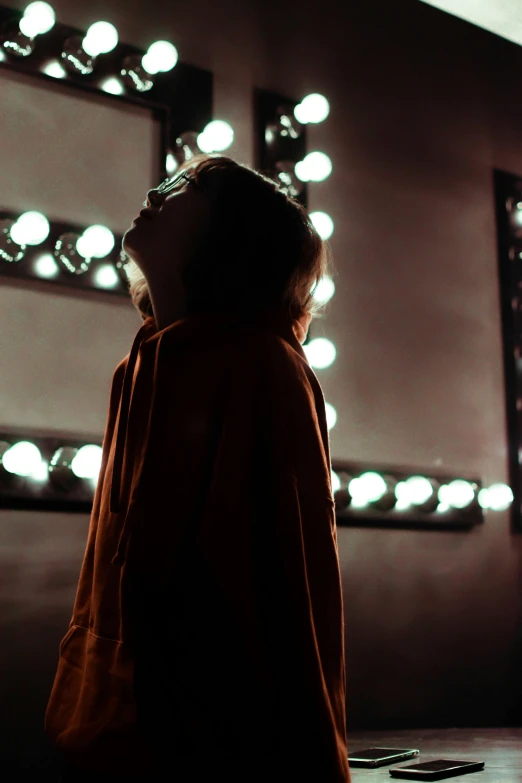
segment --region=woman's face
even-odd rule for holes
[[[165,194],[158,192],[156,188],[149,191],[144,215],[134,218],[132,225],[124,235],[123,248],[142,270],[144,274],[162,269],[166,260],[168,267],[178,266],[195,247],[199,238],[209,222],[211,211],[211,202],[202,191],[182,178],[175,189]],[[192,169],[188,166],[181,170],[189,177]]]
[[[136,263],[145,276],[149,290],[157,324],[160,329],[182,315],[183,309],[183,291],[181,281],[181,269],[192,256],[210,221],[212,210],[212,201],[196,186],[182,178],[175,189],[165,194],[153,189],[148,192],[147,205],[144,216],[138,216],[124,235],[122,246],[127,255]],[[190,179],[191,167],[186,165],[176,176],[184,171]]]

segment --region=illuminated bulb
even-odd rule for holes
[[[330,108],[327,99],[321,94],[314,93],[306,96],[300,104],[294,109],[294,115],[298,121],[304,124],[311,123],[319,123],[323,121],[328,117]]]
[[[92,248],[89,244],[85,241],[83,236],[80,236],[76,243],[76,250],[80,256],[81,256],[85,259],[93,257]]]
[[[319,282],[312,297],[319,303],[324,304],[331,299],[335,292],[335,285],[332,279],[328,275],[324,275]]]
[[[199,135],[197,139],[197,143],[200,150],[205,153],[209,153],[226,150],[231,146],[234,140],[234,133],[233,129],[227,122],[216,120],[209,123]]]
[[[117,78],[113,77],[109,77],[100,83],[100,88],[107,93],[115,95],[121,95],[124,91],[124,86]]]
[[[338,475],[335,471],[332,470],[331,473],[332,493],[334,493],[338,491],[341,487],[341,481]]]
[[[94,444],[89,444],[80,448],[71,462],[71,470],[77,477],[91,479],[96,477],[99,473],[101,467],[102,455],[102,448]]]
[[[34,262],[33,266],[38,277],[46,279],[50,279],[56,277],[59,273],[59,269],[53,254],[47,253],[38,257]]]
[[[25,9],[23,18],[20,20],[19,27],[22,33],[28,37],[33,38],[37,35],[47,33],[54,26],[56,18],[53,8],[47,3],[38,1],[29,4]]]
[[[332,173],[332,164],[330,159],[325,153],[319,152],[311,152],[304,159],[296,164],[295,169],[296,176],[303,182],[312,181],[323,181]]]
[[[351,480],[348,485],[348,490],[352,498],[352,506],[355,508],[364,508],[369,502],[379,500],[386,492],[386,483],[382,477],[378,474],[373,472],[367,472],[359,477]]]
[[[116,288],[119,283],[119,278],[116,270],[112,264],[105,264],[96,270],[96,273],[94,277],[94,282],[97,287],[109,290]]]
[[[421,476],[411,476],[402,483],[402,492],[406,495],[410,503],[417,505],[422,505],[433,496],[433,487],[429,481],[429,480]]]
[[[49,76],[56,78],[64,78],[67,74],[66,70],[63,67],[57,60],[54,60],[49,62],[41,68],[42,72]]]
[[[326,368],[332,364],[336,357],[336,351],[335,347],[331,341],[325,338],[317,338],[310,341],[307,345],[303,345],[303,349],[311,366],[317,368]]]
[[[295,174],[300,181],[304,182],[308,182],[310,179],[308,169],[303,159],[297,163],[296,162],[295,169]]]
[[[102,225],[93,225],[87,229],[78,240],[76,244],[76,250],[83,258],[102,258],[108,255],[113,249],[115,242],[114,235],[109,229]]]
[[[447,503],[452,507],[462,509],[471,504],[475,496],[473,488],[468,481],[457,479],[441,487],[439,491],[439,498],[442,502]]]
[[[143,57],[141,62],[144,69],[150,74],[155,74],[159,72],[167,72],[174,68],[178,61],[178,52],[175,46],[171,43],[167,41],[157,41],[151,45],[146,53]]]
[[[310,213],[309,218],[322,239],[327,240],[332,236],[334,229],[334,224],[332,218],[326,213],[318,211]]]
[[[352,498],[351,505],[354,508],[363,508],[368,505],[366,494],[362,485],[359,491],[359,478],[353,478],[348,484],[348,490]]]
[[[362,494],[364,493],[367,501],[378,501],[386,492],[387,488],[385,480],[377,472],[368,471],[360,476],[358,482],[358,492]]]
[[[397,501],[394,508],[398,511],[402,510],[406,510],[410,508],[410,490],[404,482],[398,482],[395,487],[395,494]]]
[[[331,430],[335,425],[337,421],[337,413],[335,409],[332,405],[325,401],[326,416],[327,420],[327,424],[328,430]]]
[[[42,461],[42,456],[40,451],[35,444],[27,441],[20,441],[5,452],[2,458],[2,463],[4,467],[8,472],[21,476],[29,476],[38,471]]]
[[[514,498],[512,490],[508,485],[501,483],[496,483],[487,488],[481,489],[478,494],[478,499],[479,505],[483,508],[490,509],[494,511],[504,511],[508,509],[512,503]]]
[[[522,225],[522,201],[521,203],[520,201],[516,203],[515,208],[513,215],[513,220],[520,225]]]
[[[35,211],[31,211],[22,214],[10,230],[10,235],[14,242],[20,245],[39,245],[48,237],[50,229],[49,223],[46,217],[41,213]]]
[[[100,21],[90,26],[84,39],[83,38],[82,46],[85,52],[91,57],[95,57],[103,53],[107,53],[113,50],[118,42],[118,34],[116,28],[111,23]]]
[[[172,153],[168,153],[166,159],[166,169],[167,173],[171,176],[176,172],[179,167],[179,165],[175,157]]]

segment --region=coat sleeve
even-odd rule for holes
[[[214,776],[218,759],[253,782],[255,765],[259,775],[298,775],[294,780],[345,783],[349,780],[346,740],[343,608],[330,470],[316,411],[316,398],[304,367],[295,366],[281,349],[236,366],[216,392],[217,406],[207,405],[208,425],[196,448],[190,437],[180,437],[180,421],[151,432],[148,479],[140,494],[142,513],[160,514],[161,546],[154,558],[156,580],[134,579],[134,604],[136,623],[136,665],[135,690],[139,721],[158,753],[175,752],[179,758],[201,754],[202,741]],[[156,464],[170,447],[171,483],[165,487],[165,470]],[[153,554],[143,537],[140,547],[142,563]],[[181,487],[175,467],[181,466]]]

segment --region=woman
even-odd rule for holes
[[[272,180],[226,157],[202,155],[190,160],[172,180],[149,192],[146,207],[124,236],[123,246],[130,259],[130,295],[144,322],[127,357],[115,368],[101,466],[72,619],[60,646],[58,668],[46,713],[45,730],[68,765],[63,781],[153,780],[155,776],[188,783],[217,779],[237,783],[350,783],[346,741],[343,611],[324,396],[302,348],[311,318],[321,313],[312,291],[327,270],[327,250],[302,207]]]

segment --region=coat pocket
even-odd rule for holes
[[[116,768],[123,762],[132,760],[139,744],[133,686],[134,664],[130,657],[127,645],[120,641],[97,636],[86,628],[74,624],[64,637],[60,645],[60,657],[45,716],[44,729],[56,748],[74,763],[93,771]]]

